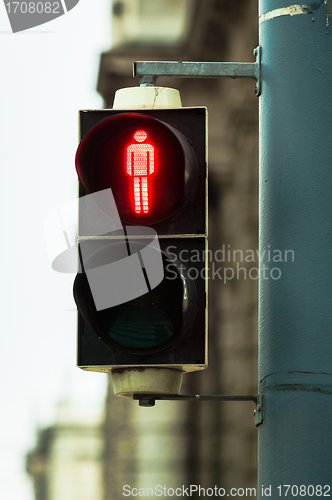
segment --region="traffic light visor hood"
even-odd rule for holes
[[[111,188],[121,220],[128,224],[154,224],[171,218],[181,211],[193,196],[196,190],[198,169],[196,155],[189,141],[175,126],[150,116],[134,113],[121,113],[101,121],[87,132],[79,145],[76,156],[76,167],[78,175],[87,192],[91,193]]]

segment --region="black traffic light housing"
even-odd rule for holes
[[[144,238],[139,238],[140,232],[135,233],[137,226],[148,226],[157,232],[163,261],[165,276],[160,284],[139,297],[111,308],[97,311],[85,272],[77,274],[74,286],[74,294],[78,309],[78,366],[86,370],[107,372],[125,367],[165,367],[188,371],[203,369],[207,364],[207,293],[206,267],[207,245],[207,172],[206,149],[206,108],[193,108],[141,110],[94,110],[80,111],[80,143],[76,157],[76,166],[79,177],[79,198],[111,187],[125,234],[131,246],[136,237],[137,253],[144,248]],[[142,204],[137,210],[137,202],[145,199],[141,182],[139,195],[133,194],[133,180],[128,174],[132,144],[140,143],[133,139],[135,132],[145,130],[148,137],[143,143],[153,147],[156,169],[148,179],[146,210]],[[100,234],[92,228],[94,219],[86,226],[79,214],[78,235],[79,250],[84,244],[89,246],[90,263],[81,258],[82,268],[91,265],[94,255],[111,254],[113,246],[118,244],[119,235],[113,232]]]

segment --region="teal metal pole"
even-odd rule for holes
[[[261,264],[259,298],[259,389],[264,395],[264,421],[258,428],[258,497],[277,499],[286,497],[309,498],[332,496],[332,0],[321,0],[305,4],[290,5],[286,0],[259,0],[260,44],[262,51],[262,92],[260,99],[260,252]]]

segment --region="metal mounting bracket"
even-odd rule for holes
[[[133,399],[139,401],[139,405],[145,407],[150,407],[154,406],[156,400],[192,401],[217,401],[253,401],[255,404],[254,417],[255,415],[255,425],[257,426],[263,422],[264,400],[263,394],[251,395],[178,395],[156,394],[133,394]]]
[[[217,77],[242,78],[253,78],[256,82],[255,92],[258,97],[261,93],[261,48],[259,45],[254,51],[256,58],[256,63],[213,62],[189,62],[167,61],[137,61],[133,63],[133,73],[134,77],[138,77],[142,86],[154,86],[157,78],[161,76],[178,77],[186,77],[197,78],[206,77],[210,78]]]

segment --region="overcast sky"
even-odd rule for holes
[[[0,361],[1,406],[0,419],[0,498],[6,500],[33,500],[32,487],[24,472],[24,455],[34,445],[36,429],[51,424],[55,420],[57,403],[66,399],[79,404],[102,404],[106,386],[106,375],[84,372],[76,368],[76,317],[72,295],[72,283],[75,276],[56,273],[51,268],[44,239],[44,221],[49,213],[76,197],[77,181],[74,162],[78,134],[77,127],[78,109],[102,108],[102,100],[95,91],[100,53],[110,47],[110,0],[80,0],[79,4],[68,13],[48,23],[26,31],[12,34],[4,4],[0,4],[0,38],[1,58],[0,103],[1,227],[1,338]]]

